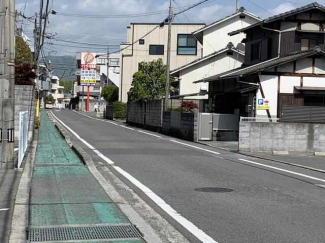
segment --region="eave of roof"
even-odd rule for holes
[[[292,54],[284,57],[279,57],[268,60],[264,62],[253,65],[247,67],[235,69],[218,75],[213,76],[209,78],[202,80],[195,81],[194,83],[205,82],[210,82],[225,79],[231,79],[238,78],[246,76],[253,74],[258,73],[266,69],[274,68],[275,67],[286,64],[290,62],[294,61],[311,56],[316,55],[321,55],[325,56],[325,52],[321,51],[319,47],[316,47],[316,48],[308,50],[295,53]]]
[[[200,58],[197,59],[187,64],[176,69],[171,71],[171,75],[174,75],[180,72],[181,71],[186,69],[192,66],[215,57],[229,50],[236,52],[244,57],[245,53],[235,48],[229,48],[227,47],[212,53],[204,57]]]
[[[241,9],[234,13],[216,21],[192,33],[194,35],[196,35],[202,32],[207,29],[208,29],[214,26],[222,23],[226,21],[239,15],[243,14],[250,17],[260,21],[262,21],[262,19],[257,16],[253,14],[248,12],[242,8]]]
[[[307,11],[314,9],[317,9],[322,11],[325,12],[325,7],[322,5],[316,2],[309,4],[283,13],[276,15],[270,17],[260,22],[250,26],[234,31],[229,33],[230,36],[243,32],[244,32],[247,30],[263,24],[270,23],[278,20],[281,19]]]

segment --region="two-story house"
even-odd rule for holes
[[[127,30],[127,42],[121,45],[121,55],[120,60],[121,64],[119,100],[126,103],[128,99],[128,93],[131,87],[134,73],[138,71],[138,64],[143,61],[147,62],[159,59],[160,57],[166,64],[167,54],[168,30],[168,25],[161,26],[159,23],[131,23]],[[195,23],[172,23],[171,32],[171,70],[172,70],[191,62],[202,56],[202,47],[201,43],[197,41],[191,33],[205,26],[205,24]]]
[[[214,112],[231,114],[236,113],[242,116],[281,118],[283,107],[288,106],[325,106],[325,47],[324,43],[325,33],[324,29],[325,23],[325,7],[317,3],[313,3],[303,7],[268,18],[258,23],[230,33],[231,37],[242,33],[246,33],[245,46],[245,60],[242,67],[217,75],[205,80],[200,79],[196,82],[209,82],[210,92],[209,100]]]
[[[245,37],[245,33],[241,33],[235,36],[229,36],[228,34],[233,31],[247,27],[262,21],[260,18],[248,12],[243,8],[241,8],[233,14],[218,20],[194,32],[193,35],[203,47],[203,56],[190,63],[187,64],[176,69],[171,72],[171,74],[179,79],[179,95],[184,96],[184,98],[195,99],[207,99],[208,95],[194,95],[200,92],[201,84],[195,84],[194,81],[207,78],[239,67],[243,64],[245,47],[242,41]]]

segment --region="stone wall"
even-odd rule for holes
[[[197,114],[195,113],[191,113],[169,112],[163,112],[163,114],[162,133],[168,135],[181,138],[186,140],[193,141],[197,141]]]
[[[15,85],[15,141],[18,142],[19,138],[19,112],[26,111],[30,112],[29,113],[29,134],[28,138],[29,140],[32,138],[34,126],[35,108],[36,100],[35,102],[35,97],[34,86],[32,85]]]
[[[135,125],[138,125],[154,129],[161,129],[162,125],[163,100],[159,99],[161,100],[140,101],[134,102],[128,102],[127,107],[127,123]]]
[[[279,123],[257,122],[241,122],[239,130],[239,150],[249,152],[258,152],[256,151],[265,152],[279,151],[298,152],[308,153],[321,152],[325,152],[325,124],[301,123]]]

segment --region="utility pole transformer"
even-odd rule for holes
[[[0,169],[14,169],[14,113],[15,105],[14,101],[15,91],[14,93],[15,85],[15,27],[16,25],[15,0],[0,0],[0,48],[0,107],[0,149],[1,156]]]
[[[164,108],[166,112],[168,108],[168,102],[170,91],[170,58],[171,40],[171,31],[172,13],[172,1],[170,0],[169,12],[168,23],[168,33],[167,52],[167,56],[166,71],[166,75],[165,94],[165,103]]]

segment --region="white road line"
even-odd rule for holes
[[[220,155],[220,153],[206,149],[195,146],[185,143],[180,142],[175,140],[169,140],[172,142],[176,143],[190,147],[200,150],[204,151],[218,155]]]
[[[87,146],[91,149],[94,150],[95,148],[86,141],[83,139],[75,132],[69,127],[54,115],[52,111],[50,111],[53,116],[66,128],[75,136]]]
[[[114,162],[94,148],[93,151],[101,157],[122,175],[125,177],[142,191],[161,208],[169,215],[173,218],[191,233],[201,241],[205,243],[218,243],[203,231],[196,226],[191,222],[181,215],[176,211],[161,198],[157,195],[155,193],[132,176],[130,174],[119,167],[114,165]],[[51,110],[52,115],[64,126],[71,132],[80,140],[88,146],[92,146],[84,140],[76,133],[59,119],[54,115]],[[212,152],[214,151],[209,151]]]
[[[142,191],[161,208],[169,215],[173,218],[185,228],[200,240],[205,243],[217,243],[214,239],[209,236],[191,222],[185,218],[176,211],[160,197],[157,195],[150,189],[144,185],[139,181],[127,172],[117,166],[113,166],[116,170]]]
[[[269,168],[280,171],[296,175],[310,179],[319,181],[324,182],[325,182],[325,180],[323,179],[318,178],[311,176],[306,175],[304,174],[291,171],[284,169],[283,169],[276,167],[263,164],[259,163],[244,159],[240,159],[238,160],[253,164]]]
[[[0,211],[8,211],[10,209],[8,208],[4,208],[0,209]]]
[[[134,130],[134,129],[123,125],[119,125],[122,127],[127,129],[135,131]]]
[[[138,132],[152,136],[159,138],[163,138],[161,136],[150,133],[140,130],[138,130]]]
[[[111,160],[105,156],[100,152],[97,150],[92,150],[100,157],[110,165],[114,165],[115,163]]]

